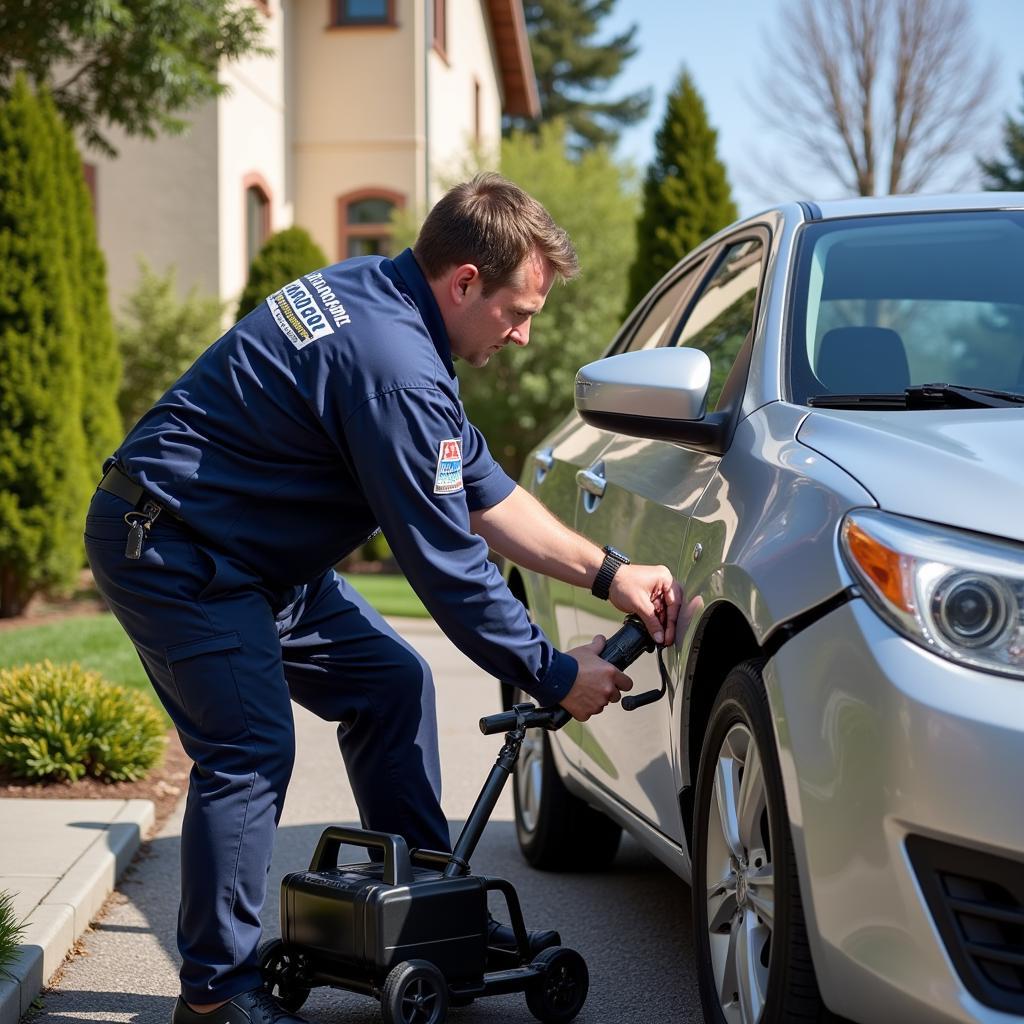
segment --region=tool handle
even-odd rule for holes
[[[560,706],[537,708],[527,704],[515,706],[512,710],[481,718],[479,722],[480,731],[485,735],[507,732],[517,727],[521,723],[524,728],[538,727],[553,731],[562,728],[571,718],[570,712]]]
[[[631,614],[626,617],[622,627],[607,640],[600,657],[614,665],[621,670],[624,670],[644,653],[654,652],[656,645],[640,618]]]

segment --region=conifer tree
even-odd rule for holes
[[[238,321],[259,305],[268,295],[302,275],[324,267],[328,262],[325,255],[306,230],[296,225],[272,235],[263,245],[252,264],[246,286],[241,295],[236,316]]]
[[[637,224],[637,255],[630,271],[627,311],[631,310],[657,281],[684,255],[702,241],[737,218],[737,213],[724,167],[717,154],[717,133],[709,123],[703,101],[689,73],[684,70],[667,99],[666,112],[655,139],[655,156],[647,171],[643,189],[643,209]]]
[[[38,97],[19,75],[0,107],[0,300],[0,617],[18,614],[36,590],[69,582],[82,563],[81,531],[87,487],[81,419],[81,381],[79,339],[65,260],[55,146],[48,132],[51,114],[47,99]]]
[[[601,20],[611,13],[618,0],[527,0],[524,10],[542,113],[538,119],[509,119],[507,129],[536,133],[543,122],[559,119],[568,124],[570,145],[576,152],[602,144],[614,145],[621,129],[641,121],[647,114],[650,104],[650,90],[640,91],[615,99],[606,99],[603,94],[626,62],[635,55],[635,25],[605,42],[595,41]]]
[[[97,478],[104,460],[114,449],[122,437],[121,421],[117,406],[121,367],[113,325],[106,280],[106,262],[98,244],[90,196],[83,175],[81,158],[73,137],[53,105],[47,102],[44,111],[48,119],[48,133],[54,146],[55,180],[61,192],[61,222],[73,311],[76,317],[80,348],[82,424],[86,448],[87,472]]]
[[[982,185],[986,190],[997,191],[1024,191],[1024,101],[1020,106],[1021,120],[1014,120],[1009,114],[1005,118],[1003,132],[1003,144],[1005,152],[1005,160],[994,159],[987,161],[979,161],[979,166],[984,176]],[[1022,86],[1024,86],[1024,76],[1022,76]]]

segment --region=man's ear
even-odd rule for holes
[[[453,270],[449,279],[450,291],[450,297],[455,304],[462,304],[467,298],[471,288],[475,282],[479,282],[480,274],[478,269],[475,265],[467,263],[459,266]]]

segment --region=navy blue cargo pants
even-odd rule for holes
[[[126,558],[128,503],[104,491],[95,492],[86,525],[86,550],[100,591],[135,644],[146,671],[193,761],[182,835],[181,894],[178,933],[183,997],[194,1004],[225,1000],[260,985],[255,956],[275,831],[281,813],[295,752],[291,699],[338,726],[339,744],[364,827],[405,835],[411,847],[450,850],[448,827],[440,806],[440,782],[433,684],[428,666],[349,585],[332,571],[306,586],[274,591],[243,566],[201,541],[164,513],[154,523],[138,561]]]

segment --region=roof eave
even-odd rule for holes
[[[486,0],[499,64],[499,76],[503,85],[504,98],[503,113],[513,116],[535,118],[540,115],[540,102],[521,0]]]

